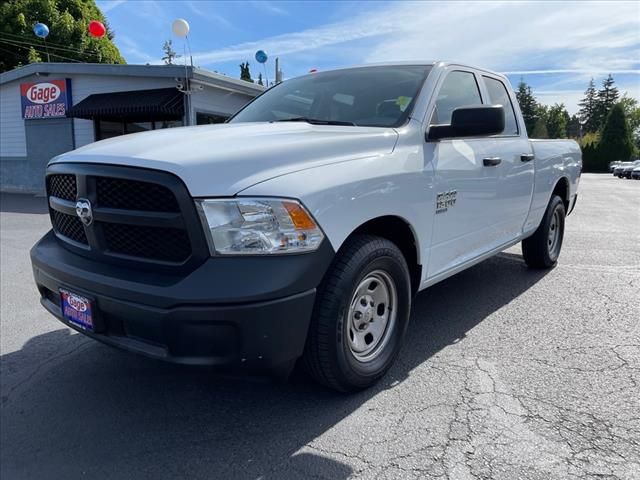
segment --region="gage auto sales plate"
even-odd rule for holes
[[[61,303],[62,313],[64,318],[71,323],[85,330],[93,331],[94,327],[93,318],[93,310],[91,301],[87,298],[60,288]]]

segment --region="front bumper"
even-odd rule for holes
[[[34,277],[45,308],[65,324],[97,340],[126,350],[177,363],[258,368],[273,368],[297,358],[302,354],[315,298],[315,291],[335,254],[326,239],[316,252],[298,255],[239,257],[211,257],[187,275],[136,269],[97,262],[68,251],[50,231],[31,250]],[[66,322],[62,317],[59,299],[59,288],[64,288],[94,300],[95,332],[88,332]]]

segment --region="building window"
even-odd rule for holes
[[[124,122],[117,122],[101,120],[95,120],[96,132],[96,140],[101,140],[115,137],[124,134]]]
[[[131,133],[136,133],[151,130],[177,127],[182,126],[182,121],[177,120],[138,122],[114,121],[99,119],[94,119],[95,131],[95,136],[96,140],[102,140]]]
[[[223,123],[230,117],[224,115],[196,112],[196,125],[216,124]]]

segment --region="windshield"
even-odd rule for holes
[[[323,124],[387,127],[396,127],[402,125],[410,114],[420,89],[430,70],[431,66],[397,66],[364,67],[317,73],[287,80],[262,94],[232,118],[229,123],[248,122],[301,121]]]

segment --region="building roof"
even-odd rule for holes
[[[196,82],[235,92],[248,94],[254,96],[265,90],[262,86],[199,68],[189,66],[171,65],[143,65],[121,64],[71,63],[52,63],[44,62],[26,65],[0,74],[0,85],[33,75],[94,75],[148,77],[163,78],[169,77],[182,78],[186,76]]]

